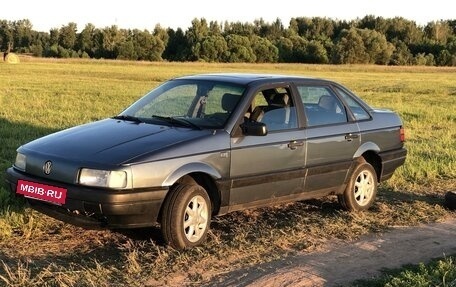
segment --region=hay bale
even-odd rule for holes
[[[5,59],[5,62],[11,64],[16,64],[20,62],[19,58],[16,54],[12,53],[8,53],[8,54]]]

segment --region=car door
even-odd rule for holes
[[[304,112],[306,116],[306,130],[307,152],[305,165],[307,169],[307,174],[304,186],[305,192],[316,191],[328,191],[335,190],[342,187],[350,167],[353,161],[353,156],[360,145],[360,135],[358,125],[353,119],[341,100],[339,99],[330,86],[314,84],[312,84],[297,84],[297,89],[304,108]]]
[[[249,206],[257,206],[275,202],[277,198],[291,196],[301,190],[305,173],[304,167],[305,159],[305,132],[298,128],[298,122],[295,102],[289,86],[276,86],[256,91],[245,116],[245,121],[252,121],[263,122],[268,129],[268,134],[264,136],[239,135],[231,137],[231,165],[230,174],[232,181],[230,203],[232,210]],[[281,96],[289,97],[285,102]]]

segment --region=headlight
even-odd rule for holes
[[[92,186],[102,187],[117,188],[122,188],[126,187],[127,183],[127,175],[125,171],[116,171],[98,170],[83,168],[80,172],[79,179],[79,183],[83,185]]]
[[[26,156],[24,154],[18,153],[17,153],[14,165],[17,168],[23,171],[25,171],[26,167]]]

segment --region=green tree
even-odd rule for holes
[[[219,35],[212,36],[208,36],[201,41],[201,42],[196,44],[195,49],[199,55],[199,59],[203,60],[207,62],[222,62],[227,56],[228,48],[227,43],[223,36]]]
[[[345,30],[348,30],[353,27],[352,23],[351,23],[344,20],[342,21],[336,21],[333,23],[334,29],[333,27],[334,31],[333,35],[331,38],[331,39],[334,43],[340,38],[340,34]]]
[[[209,28],[207,22],[204,18],[198,19],[195,18],[192,22],[192,26],[187,30],[186,35],[187,41],[189,45],[190,49],[190,60],[191,60],[195,61],[200,59],[199,51],[200,51],[199,45],[197,45],[197,44],[202,42],[204,38],[206,38],[209,34]]]
[[[27,19],[23,19],[25,20],[13,21],[12,23],[14,47],[17,49],[20,48],[24,48],[28,49],[32,42],[32,26],[31,22]]]
[[[8,48],[9,43],[13,43],[13,32],[11,26],[9,22],[5,20],[0,20],[0,50],[2,51],[6,51]]]
[[[30,47],[30,52],[34,55],[32,56],[38,57],[42,57],[43,55],[44,50],[40,41],[39,42],[35,44]]]
[[[427,54],[427,55],[423,53],[418,53],[413,59],[413,61],[412,61],[414,65],[425,66],[433,66],[436,64],[435,61],[433,54]]]
[[[254,54],[255,54],[257,63],[274,63],[278,61],[279,55],[278,48],[274,45],[267,38],[263,38],[255,35],[253,36],[252,36],[250,40]]]
[[[104,53],[103,42],[104,34],[102,30],[100,29],[96,29],[93,34],[93,45],[92,47],[93,57],[98,59],[100,58],[104,58],[106,57]]]
[[[372,15],[367,15],[361,19],[357,24],[356,27],[360,29],[366,29],[373,30],[377,31],[377,32],[385,35],[387,31],[389,26],[388,21],[382,17],[376,17]]]
[[[307,49],[308,43],[308,42],[304,37],[298,36],[297,36],[290,37],[292,44],[291,62],[298,63],[302,63],[306,62],[308,53]]]
[[[163,54],[163,58],[170,61],[184,61],[189,60],[189,56],[190,50],[188,42],[186,37],[183,31],[179,28],[175,31],[169,27],[167,31],[169,39]]]
[[[425,65],[428,66],[434,66],[436,65],[435,58],[433,54],[427,54],[425,57],[426,60]],[[456,62],[454,62],[454,64],[455,66]]]
[[[414,43],[419,43],[422,39],[424,34],[422,30],[417,26],[416,22],[408,20],[404,18],[400,17],[395,17],[387,20],[387,28],[385,32],[386,37],[389,42],[394,43],[400,41],[408,45]]]
[[[77,24],[73,22],[69,22],[67,26],[62,26],[59,31],[59,37],[58,44],[64,48],[67,49],[72,49],[75,47],[77,36],[76,37],[77,29]]]
[[[253,34],[256,34],[271,41],[277,40],[278,39],[284,35],[284,31],[285,31],[284,27],[280,19],[278,17],[273,23],[269,24],[270,23],[266,23],[261,19],[258,23],[257,21],[257,25],[261,25],[259,27],[259,32]],[[254,31],[256,30],[255,28]]]
[[[234,22],[228,23],[230,22],[225,22],[223,34],[226,36],[234,34],[236,35],[249,37],[256,34],[256,27],[253,25],[249,23]]]
[[[358,64],[369,63],[369,55],[366,51],[364,44],[363,38],[359,34],[356,28],[351,28],[348,30],[344,30],[342,31],[339,39],[335,45],[332,54],[332,62],[338,64]]]
[[[373,30],[365,29],[357,29],[358,34],[362,37],[365,49],[368,56],[368,63],[372,63],[384,65],[388,64],[392,55],[394,50],[394,46],[390,43],[387,42],[385,35]]]
[[[334,21],[330,19],[318,17],[311,18],[303,17],[299,17],[292,20],[292,26],[295,31],[302,37],[308,40],[312,40],[314,39],[318,40],[331,39],[334,35]]]
[[[40,32],[32,31],[32,35],[33,39],[32,40],[32,44],[33,46],[40,45],[42,48],[43,49],[42,53],[44,56],[44,50],[45,48],[49,43],[50,36],[49,33],[44,32]]]
[[[278,58],[279,62],[284,62],[288,63],[293,62],[293,42],[288,38],[282,37],[277,40],[276,39],[276,44],[275,44],[278,49]]]
[[[158,40],[162,42],[165,47],[167,45],[169,40],[169,36],[166,30],[167,29],[162,28],[159,24],[157,24],[154,29],[153,34],[157,39]]]
[[[448,21],[432,21],[427,24],[424,28],[424,32],[426,37],[433,42],[438,43],[445,45],[446,44],[448,39],[452,34],[452,29],[449,24]]]
[[[395,50],[391,56],[390,65],[408,65],[412,64],[413,55],[412,54],[405,43],[401,41],[398,41],[395,46]]]
[[[209,24],[209,35],[214,36],[222,35],[222,30],[223,28],[221,24],[220,24],[216,21],[211,21]]]
[[[90,23],[88,23],[81,32],[77,35],[76,50],[80,51],[85,52],[92,57],[94,56],[95,49],[94,45],[94,41],[95,33],[96,29],[94,25]]]
[[[78,34],[76,24],[71,22],[59,29],[53,28],[48,33],[34,31],[32,24],[29,20],[10,21],[0,20],[0,50],[6,50],[11,43],[13,51],[20,53],[32,53],[36,56],[57,57],[85,57],[158,61],[165,59],[171,61],[192,61],[201,60],[211,62],[262,62],[335,63],[367,63],[401,65],[456,65],[456,20],[441,20],[430,22],[422,27],[411,21],[400,17],[385,18],[368,15],[362,18],[347,22],[319,17],[300,17],[291,19],[286,29],[279,18],[269,24],[261,18],[252,23],[228,22],[220,24],[216,21],[207,22],[204,18],[192,20],[192,26],[185,31],[181,29],[164,29],[158,24],[152,32],[120,29],[115,26],[99,29],[90,23]]]
[[[233,34],[227,36],[226,39],[228,47],[228,62],[246,62],[251,63],[256,61],[256,57],[251,46],[250,41],[248,37]]]
[[[326,49],[321,42],[320,42],[316,40],[311,40],[307,45],[306,51],[307,50],[306,62],[309,63],[321,64],[325,64],[329,63],[329,61],[328,54]]]
[[[446,21],[452,30],[452,33],[455,37],[456,35],[456,19],[452,19],[454,20],[448,20]]]
[[[456,66],[456,55],[449,52],[448,50],[444,49],[439,53],[437,57],[437,61],[436,61],[439,66]]]
[[[49,46],[45,49],[44,54],[47,57],[59,57],[59,48],[58,44],[54,44],[54,45]]]
[[[59,30],[55,28],[52,28],[50,31],[50,33],[49,46],[56,45],[60,44],[59,43]]]
[[[115,24],[110,27],[106,27],[101,30],[101,45],[100,50],[102,57],[109,59],[117,59],[117,47],[125,40],[125,35],[121,32]]]
[[[165,45],[160,36],[156,36],[152,34],[147,30],[142,31],[135,29],[132,33],[132,41],[133,41],[138,60],[157,61],[161,61],[163,52],[165,49]]]
[[[71,54],[71,51],[59,45],[58,47],[57,45],[57,57],[62,58],[70,58]]]
[[[117,59],[130,60],[138,60],[138,55],[136,51],[134,42],[130,39],[120,44],[118,48],[118,52]]]

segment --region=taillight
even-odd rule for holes
[[[400,129],[400,141],[403,142],[405,141],[405,130],[402,126]]]

